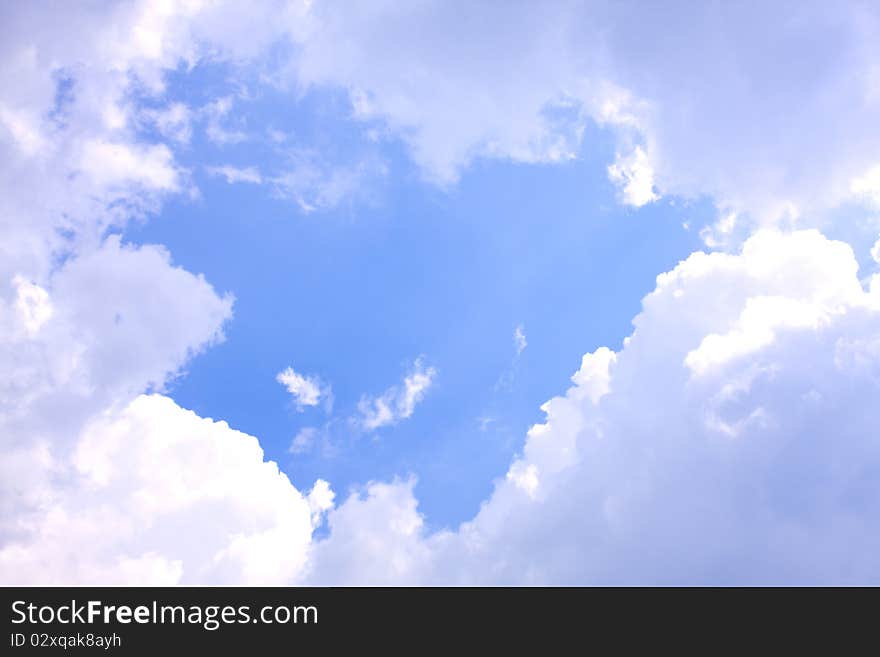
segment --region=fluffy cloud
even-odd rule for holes
[[[499,157],[525,162],[564,162],[579,150],[586,120],[614,128],[619,136],[619,156],[608,172],[621,183],[624,201],[643,205],[661,192],[689,196],[711,195],[723,206],[769,220],[809,215],[853,196],[869,196],[878,145],[874,121],[877,110],[878,13],[870,5],[811,3],[767,7],[672,4],[659,14],[638,4],[552,3],[515,5],[501,15],[491,6],[470,7],[465,21],[458,10],[432,0],[409,8],[373,3],[262,2],[244,9],[227,3],[166,5],[152,2],[121,4],[98,16],[84,11],[68,18],[85,37],[75,42],[61,34],[46,35],[38,7],[17,8],[6,23],[8,32],[42,35],[37,49],[18,46],[19,39],[6,39],[4,86],[8,90],[0,111],[0,123],[23,152],[37,153],[51,145],[45,118],[32,110],[37,105],[52,108],[59,71],[74,78],[78,111],[88,110],[98,120],[92,125],[125,126],[130,109],[120,94],[133,74],[147,90],[162,90],[164,69],[212,56],[240,62],[259,56],[271,44],[285,38],[296,46],[279,68],[297,91],[315,84],[348,89],[355,116],[406,142],[428,178],[449,185],[474,158]],[[201,110],[213,138],[224,143],[245,138],[233,96],[223,96]],[[153,119],[173,139],[185,139],[188,110],[173,102]],[[317,174],[314,166],[300,165],[289,177],[290,196],[319,207],[299,190]],[[351,184],[357,166],[340,179],[327,170],[319,175],[333,189]]]
[[[856,178],[851,182],[850,188],[854,195],[863,198],[876,207],[880,207],[880,166],[874,166],[863,175]]]
[[[413,413],[417,404],[421,402],[433,382],[437,371],[432,367],[426,367],[420,357],[415,361],[409,374],[405,376],[402,385],[391,386],[381,395],[377,397],[363,397],[358,406],[360,413],[358,424],[367,431],[372,431],[381,427],[395,424],[403,419],[409,418]]]
[[[204,419],[180,408],[165,396],[141,396],[122,409],[107,411],[86,425],[78,437],[70,463],[58,463],[57,483],[38,517],[19,523],[0,549],[0,565],[5,583],[54,584],[133,582],[159,585],[212,582],[264,584],[288,580],[301,570],[314,521],[332,504],[332,492],[325,482],[318,482],[309,498],[299,493],[272,462],[265,462],[257,439],[230,429],[225,423]]]
[[[664,5],[661,15],[646,5],[527,4],[504,11],[476,4],[466,14],[431,0],[409,8],[372,3],[158,3],[121,3],[89,9],[57,7],[51,23],[36,2],[4,8],[0,42],[0,363],[0,567],[3,583],[341,582],[546,583],[605,582],[877,582],[880,550],[876,403],[880,368],[880,279],[862,286],[850,247],[812,232],[760,232],[736,254],[695,254],[659,279],[622,350],[588,353],[566,394],[545,403],[546,422],[531,429],[523,449],[474,519],[454,531],[428,533],[418,511],[413,479],[370,483],[338,506],[326,481],[304,496],[263,456],[256,439],[180,408],[158,393],[195,354],[220,339],[233,303],[199,276],[179,269],[161,246],[127,246],[117,233],[191,184],[171,147],[188,141],[195,112],[163,98],[165,72],[207,57],[244,62],[281,37],[296,44],[284,68],[298,88],[322,84],[349,90],[355,117],[404,142],[428,179],[450,185],[475,158],[492,157],[524,162],[562,162],[578,151],[588,119],[615,130],[619,155],[608,170],[626,202],[639,206],[662,194],[710,195],[726,213],[709,236],[728,247],[745,220],[810,222],[843,200],[876,201],[878,16],[873,6],[799,3],[791,7]],[[334,167],[310,153],[296,153],[287,173],[270,182],[306,210],[333,205],[362,183],[365,167]],[[361,425],[369,431],[410,416],[437,374],[418,361],[403,383],[361,403]],[[214,141],[227,144],[247,137],[234,100],[224,97],[196,112]],[[137,133],[146,122],[172,144],[146,142]],[[327,512],[330,536],[311,544],[311,531]],[[137,107],[136,96],[148,97],[152,110]]]
[[[430,178],[448,184],[476,157],[499,157],[528,162],[561,162],[578,150],[586,119],[615,128],[620,139],[621,158],[611,165],[610,175],[622,183],[623,200],[638,205],[652,200],[658,192],[688,196],[710,195],[723,207],[746,212],[761,222],[801,216],[801,221],[817,221],[813,214],[862,192],[880,144],[874,120],[880,107],[878,76],[880,16],[874,6],[862,3],[779,3],[772,5],[666,3],[661,10],[635,2],[518,4],[499,13],[495,6],[469,6],[466,16],[445,2],[429,1],[405,9],[393,4],[327,2],[314,5],[303,27],[290,31],[301,50],[293,64],[298,84],[338,85],[350,90],[357,117],[380,122],[409,145],[412,155]]]
[[[165,71],[197,56],[199,40],[190,32],[198,6],[140,2],[88,8],[53,7],[53,21],[45,21],[45,8],[37,3],[4,8],[0,44],[0,153],[4,162],[0,190],[0,367],[5,374],[0,390],[0,578],[5,582],[172,582],[181,580],[258,581],[290,576],[301,559],[315,512],[326,507],[327,491],[319,490],[315,500],[306,500],[263,458],[254,440],[217,423],[199,420],[164,397],[137,397],[142,391],[161,391],[195,354],[222,338],[222,325],[231,316],[232,296],[219,294],[201,277],[174,266],[162,246],[127,246],[118,234],[128,221],[156,210],[167,194],[186,190],[187,178],[168,145],[143,142],[136,132],[146,119],[169,131],[182,130],[186,117],[178,111],[147,117],[132,107],[133,94],[161,100]],[[213,506],[217,530],[196,523]],[[292,551],[272,557],[267,549],[288,542]],[[190,482],[193,496],[185,499],[174,480]],[[266,500],[247,499],[251,485],[262,488]],[[179,541],[184,526],[199,527],[188,542]],[[208,29],[212,17],[203,13],[199,29]],[[202,554],[193,547],[208,539]],[[208,456],[208,470],[198,471]],[[275,562],[281,570],[264,570]]]
[[[298,85],[323,84],[349,88],[358,118],[382,121],[410,146],[411,153],[428,178],[440,184],[451,184],[474,157],[495,156],[526,162],[553,162],[569,159],[578,145],[580,125],[571,119],[566,96],[568,82],[574,79],[568,54],[570,9],[562,5],[521,5],[501,15],[490,6],[472,5],[465,21],[457,10],[436,1],[405,9],[391,5],[361,2],[341,4],[331,2],[313,5],[304,23],[291,27],[291,37],[300,48],[292,65]]]
[[[633,152],[624,157],[618,155],[615,162],[608,167],[608,174],[610,179],[619,186],[621,199],[625,204],[640,207],[654,201],[659,198],[654,189],[654,174],[646,154],[641,147],[636,147]]]
[[[435,539],[424,540],[424,520],[417,511],[417,503],[413,494],[414,478],[386,483],[372,482],[350,495],[343,505],[329,513],[328,524],[332,539],[322,542],[319,548],[310,553],[309,576],[323,585],[337,585],[358,586],[380,581],[399,583],[419,581],[413,575],[417,572],[423,574],[426,567],[432,560]]]
[[[880,578],[880,497],[874,484],[880,456],[874,399],[880,392],[880,278],[875,274],[867,289],[860,284],[852,249],[812,231],[785,233],[763,231],[748,240],[738,255],[696,253],[659,278],[621,351],[602,349],[586,356],[567,393],[544,404],[547,421],[530,429],[524,449],[474,519],[452,532],[426,533],[409,481],[369,487],[329,513],[331,535],[313,548],[311,577],[316,581],[336,581],[338,571],[358,582],[441,583],[867,583]],[[346,556],[355,554],[358,568],[349,571]]]

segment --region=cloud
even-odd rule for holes
[[[498,158],[524,162],[562,162],[581,149],[584,126],[592,120],[616,133],[619,155],[609,172],[622,186],[622,201],[636,205],[651,202],[658,194],[713,198],[722,209],[737,211],[756,223],[785,221],[794,208],[804,222],[816,224],[816,214],[853,198],[851,183],[875,165],[880,138],[874,122],[880,103],[877,80],[879,14],[865,3],[805,3],[769,6],[674,3],[660,11],[648,10],[639,2],[518,4],[501,12],[491,5],[470,8],[467,22],[447,3],[428,1],[406,10],[387,4],[326,2],[312,5],[305,21],[289,28],[300,49],[291,69],[297,84],[339,87],[349,90],[356,118],[380,125],[405,142],[426,177],[444,186],[453,183],[476,158]]]
[[[580,121],[566,114],[565,82],[572,63],[565,61],[564,27],[571,16],[566,7],[555,5],[519,6],[516,11],[504,12],[504,29],[498,29],[500,15],[490,7],[472,7],[467,21],[440,3],[429,2],[412,11],[400,12],[396,7],[360,3],[344,8],[331,2],[311,7],[304,27],[291,26],[291,36],[300,48],[292,69],[298,84],[340,86],[350,91],[356,117],[382,123],[404,140],[427,178],[444,186],[455,182],[466,165],[479,156],[508,158],[524,162],[553,162],[569,160],[579,141]],[[445,39],[419,37],[424,34],[447,35]],[[447,38],[458,44],[449,49]]]
[[[281,153],[288,161],[278,172],[263,175],[256,166],[237,167],[230,165],[207,167],[208,174],[224,178],[229,183],[268,184],[276,196],[294,201],[305,214],[330,210],[342,203],[357,198],[367,199],[372,196],[371,187],[387,174],[387,167],[377,158],[366,158],[353,164],[333,162],[304,149],[287,149]]]
[[[518,372],[520,358],[522,353],[528,345],[523,324],[519,324],[514,328],[513,339],[515,353],[510,364],[502,373],[499,377],[494,386],[494,390],[508,390],[512,388],[516,376]]]
[[[851,191],[856,197],[863,198],[875,207],[880,207],[880,165],[873,167],[860,176],[852,180],[850,187]]]
[[[412,477],[388,482],[371,482],[351,494],[342,505],[328,512],[328,529],[333,539],[322,543],[319,549],[310,554],[309,570],[322,584],[355,586],[377,581],[411,581],[411,574],[422,567],[430,559],[431,547],[423,538],[424,520],[417,510],[417,503],[412,493],[416,480]],[[370,570],[379,566],[379,572]]]
[[[270,177],[269,181],[278,197],[294,200],[303,212],[308,213],[332,209],[344,201],[355,198],[370,198],[370,188],[387,175],[387,167],[381,159],[374,157],[365,157],[354,162],[334,162],[322,157],[307,149],[290,149],[285,152],[288,162],[280,172]]]
[[[519,356],[528,345],[523,325],[519,324],[514,330],[513,339],[516,352],[516,356]]]
[[[425,367],[422,358],[417,358],[409,374],[405,376],[402,385],[393,386],[389,388],[379,397],[362,397],[358,405],[360,416],[356,422],[366,431],[372,431],[381,427],[395,424],[402,420],[410,417],[413,413],[417,404],[421,402],[436,377],[436,370],[432,367]]]
[[[138,133],[144,119],[132,105],[132,97],[162,95],[165,73],[198,50],[188,32],[188,6],[131,3],[67,12],[60,6],[49,23],[39,5],[17,5],[4,12],[0,50],[0,153],[4,162],[0,193],[0,368],[6,374],[0,387],[0,577],[5,582],[169,582],[206,577],[234,581],[262,581],[266,568],[251,558],[270,543],[291,541],[291,556],[279,555],[280,577],[295,570],[296,547],[308,539],[310,518],[305,502],[298,525],[295,489],[275,482],[254,441],[217,422],[202,421],[160,396],[138,397],[142,391],[162,391],[192,357],[223,338],[223,325],[232,316],[232,295],[219,294],[202,277],[175,266],[164,247],[126,245],[119,233],[129,221],[155,211],[167,195],[184,190],[185,175],[167,144],[141,142]],[[249,509],[248,491],[237,487],[250,476],[260,479],[266,499]],[[197,526],[199,518],[216,502],[222,517],[213,518],[217,530]],[[179,541],[181,527],[195,530],[190,546]],[[182,480],[192,484],[192,498],[184,501],[179,490]],[[191,558],[201,539],[207,540],[203,553]],[[271,509],[277,501],[290,509]]]
[[[630,154],[624,157],[618,155],[614,163],[608,166],[608,174],[610,179],[619,186],[621,199],[625,204],[639,207],[660,199],[654,189],[654,174],[647,156],[642,148],[637,146]]]
[[[287,452],[294,454],[301,454],[312,450],[315,443],[318,430],[313,427],[305,427],[299,431],[291,442]]]
[[[403,140],[426,177],[444,186],[452,183],[478,157],[549,163],[567,161],[581,149],[585,126],[591,121],[615,131],[618,157],[609,167],[626,203],[644,204],[659,195],[712,196],[720,206],[762,221],[786,219],[794,208],[803,221],[816,221],[814,214],[862,194],[879,145],[873,125],[879,99],[876,80],[878,14],[864,4],[801,3],[797,8],[673,4],[662,16],[627,1],[607,7],[590,3],[547,3],[510,7],[501,18],[493,6],[473,8],[467,21],[446,4],[430,1],[408,10],[370,3],[259,3],[246,11],[226,3],[163,8],[147,3],[115,8],[109,17],[83,13],[71,20],[89,39],[76,47],[64,39],[39,41],[39,58],[10,37],[6,57],[24,74],[4,79],[10,97],[0,110],[0,121],[24,151],[37,152],[48,147],[42,120],[27,103],[37,97],[51,108],[54,86],[42,73],[45,61],[81,61],[94,81],[88,95],[102,123],[125,123],[126,105],[106,100],[128,84],[127,70],[156,94],[163,88],[163,72],[182,62],[221,58],[247,66],[283,38],[293,42],[295,54],[267,74],[272,82],[285,75],[296,94],[316,86],[347,89],[355,117],[377,132]],[[227,144],[245,138],[243,118],[236,110],[235,95],[224,95],[200,109],[212,139]],[[277,184],[305,208],[318,208],[336,193],[308,195],[315,168],[301,165]],[[32,33],[40,12],[25,8],[10,13],[9,33]],[[331,190],[349,185],[355,166],[340,178],[321,173]],[[167,127],[183,126],[169,106]],[[112,74],[100,69],[105,61],[113,61]]]
[[[31,282],[26,281],[22,276],[15,276],[12,282],[16,290],[16,296],[15,307],[18,313],[20,321],[27,334],[31,336],[35,335],[46,322],[51,318],[54,311],[48,294],[45,289]]]
[[[288,580],[301,570],[315,519],[332,506],[333,494],[325,482],[318,481],[307,498],[296,490],[273,462],[266,462],[256,439],[231,429],[224,423],[198,417],[162,395],[140,396],[123,409],[107,411],[88,423],[79,435],[69,463],[60,464],[59,480],[38,516],[20,524],[0,549],[0,569],[5,583],[104,584],[135,583],[161,585],[213,582],[263,584]]]
[[[633,332],[617,353],[604,347],[585,357],[568,392],[543,404],[546,420],[530,429],[524,448],[474,518],[453,531],[428,532],[409,482],[396,481],[355,494],[329,513],[330,536],[312,545],[310,582],[338,582],[342,576],[354,583],[623,584],[867,583],[877,581],[880,498],[873,483],[880,458],[875,428],[880,420],[872,401],[880,391],[880,274],[861,286],[853,250],[814,231],[763,231],[748,239],[739,254],[695,253],[658,279],[656,289],[645,298]],[[730,336],[732,346],[707,343],[708,336]],[[793,321],[779,321],[792,306],[799,309]],[[693,353],[712,353],[695,368]],[[761,339],[740,339],[755,332]]]
[[[162,246],[129,246],[118,234],[133,218],[147,216],[187,183],[171,146],[188,138],[186,112],[171,105],[150,116],[138,111],[136,97],[163,102],[166,72],[209,59],[244,62],[283,36],[294,40],[295,58],[283,63],[298,91],[311,85],[348,90],[356,120],[404,143],[427,179],[448,187],[479,157],[538,163],[566,162],[579,150],[589,120],[614,131],[618,156],[608,172],[635,205],[656,195],[709,196],[725,211],[712,234],[728,249],[758,223],[817,224],[825,211],[849,200],[873,204],[877,147],[878,16],[873,6],[799,3],[798,7],[669,4],[658,13],[644,5],[533,4],[506,10],[476,5],[466,21],[445,3],[426,2],[413,9],[377,4],[213,4],[138,2],[68,10],[61,4],[48,24],[39,4],[19,3],[5,11],[0,36],[0,328],[0,575],[5,583],[400,583],[875,583],[880,550],[876,403],[880,368],[880,278],[861,283],[852,250],[813,231],[759,232],[737,252],[692,255],[658,280],[622,349],[587,353],[569,391],[543,405],[547,420],[531,429],[521,452],[474,518],[454,531],[430,532],[418,511],[414,478],[368,483],[338,506],[326,481],[302,495],[263,455],[255,438],[181,408],[160,393],[197,353],[220,340],[233,303],[200,276],[177,267]],[[306,153],[271,184],[308,211],[337,204],[382,167],[338,166]],[[403,383],[361,403],[361,424],[367,431],[410,416],[436,375],[418,361]],[[201,113],[210,140],[231,144],[247,136],[232,96],[223,96]],[[147,143],[137,134],[146,119],[171,143]],[[330,537],[313,543],[310,532],[327,515]]]
[[[310,376],[304,376],[294,371],[292,367],[288,367],[276,376],[276,380],[285,387],[293,397],[299,410],[305,407],[313,407],[318,405],[322,398],[327,398],[329,394],[329,389],[323,386],[318,378]]]
[[[216,100],[201,108],[200,113],[206,120],[205,134],[211,142],[221,146],[240,143],[248,139],[248,135],[243,129],[227,127],[226,122],[233,108],[234,100],[231,96],[226,96]]]
[[[223,177],[228,184],[243,183],[258,184],[262,184],[262,177],[259,171],[256,167],[237,167],[229,165],[214,167],[210,167],[207,169],[210,174]]]
[[[90,141],[85,144],[80,164],[81,170],[102,186],[111,186],[121,184],[138,184],[150,189],[166,191],[175,191],[179,188],[177,172],[172,165],[172,156],[170,150],[164,145],[145,147],[134,147],[128,144],[99,141]]]
[[[185,104],[178,102],[173,102],[162,108],[149,108],[141,111],[141,116],[145,123],[154,125],[161,135],[175,142],[186,144],[190,142],[192,134],[192,123],[194,119],[194,113]]]

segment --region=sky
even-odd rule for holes
[[[880,582],[880,419],[875,402],[880,388],[880,15],[871,2],[750,4],[554,2],[544,3],[230,2],[226,1],[0,5],[0,146],[3,156],[0,202],[0,582],[34,584],[858,584]]]
[[[308,211],[254,183],[231,184],[206,169],[234,161],[239,168],[283,166],[284,155],[266,155],[249,143],[233,149],[193,137],[186,160],[202,196],[169,202],[160,216],[122,233],[129,243],[166,245],[178,266],[203,274],[219,289],[235,294],[234,319],[225,330],[225,341],[188,365],[185,375],[168,386],[173,399],[202,416],[226,419],[233,427],[260,437],[265,453],[297,482],[325,478],[343,491],[366,481],[410,472],[418,476],[422,505],[431,524],[448,527],[470,518],[518,448],[527,428],[541,419],[540,405],[566,384],[582,352],[623,339],[642,296],[652,289],[657,272],[669,268],[699,245],[698,231],[682,228],[681,210],[666,202],[637,210],[618,204],[602,156],[614,155],[608,137],[594,128],[579,159],[551,168],[492,162],[479,165],[453,190],[440,190],[422,181],[397,144],[387,146],[384,176],[369,199],[352,200],[322,211]],[[407,420],[370,431],[352,430],[362,395],[375,396],[405,377],[417,359],[437,371],[428,393]],[[332,132],[350,130],[344,106],[331,115],[336,98],[311,98],[293,119],[274,93],[245,104],[242,114],[289,133],[322,120]],[[320,379],[332,392],[332,403],[299,404],[275,377],[286,368]],[[711,219],[711,208],[692,203],[685,211],[695,228]],[[558,299],[580,294],[591,302],[557,310]],[[312,440],[289,453],[294,438],[303,430]],[[614,292],[602,288],[609,270],[614,271]]]

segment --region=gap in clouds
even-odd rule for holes
[[[665,199],[636,210],[620,205],[605,170],[615,151],[610,133],[589,127],[578,159],[567,163],[537,166],[478,160],[449,191],[425,183],[399,142],[384,140],[374,126],[348,121],[350,109],[337,93],[311,92],[298,101],[290,94],[263,88],[234,98],[223,127],[250,135],[237,143],[216,144],[206,134],[206,118],[194,119],[189,143],[179,148],[178,160],[189,169],[197,197],[171,199],[159,216],[129,229],[124,237],[135,243],[164,243],[177,263],[236,296],[234,316],[226,329],[227,340],[194,360],[169,391],[178,404],[260,438],[267,457],[277,461],[298,487],[322,477],[342,496],[350,487],[409,473],[416,475],[420,507],[432,527],[453,526],[471,517],[522,446],[526,428],[543,419],[539,405],[565,388],[582,354],[601,345],[619,346],[656,276],[699,247],[699,228],[715,219],[715,210],[707,201],[675,206]],[[256,166],[264,176],[286,166],[285,148],[306,148],[330,158],[329,165],[342,166],[366,151],[391,172],[369,190],[312,213],[266,184],[230,184],[198,165]],[[349,421],[362,395],[375,395],[401,380],[419,354],[438,372],[432,386],[411,417],[373,432],[358,431]],[[228,73],[216,67],[172,75],[168,97],[196,109],[231,93]],[[332,386],[335,400],[330,418],[321,407],[297,411],[274,377],[291,363]],[[508,387],[495,386],[514,355],[510,334],[521,323],[528,327],[529,344]],[[309,427],[317,430],[311,451],[288,453],[293,437]],[[281,146],[268,131],[287,136]],[[332,138],[336,149],[322,148]]]

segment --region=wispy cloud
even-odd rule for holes
[[[401,384],[390,387],[381,395],[377,397],[363,397],[358,405],[359,414],[358,423],[363,429],[370,431],[386,426],[395,424],[401,420],[410,417],[433,383],[436,373],[435,367],[425,367],[422,358],[418,358],[414,363],[411,372],[406,376]]]
[[[310,451],[313,447],[318,433],[316,427],[305,427],[299,431],[293,439],[287,451],[292,454],[301,454]]]
[[[523,324],[519,324],[514,330],[513,339],[516,351],[516,356],[519,357],[528,344]]]
[[[230,165],[225,165],[206,168],[209,174],[225,178],[228,184],[243,183],[258,184],[262,183],[262,176],[256,167],[237,167]]]
[[[517,372],[521,355],[528,345],[524,325],[521,323],[515,327],[512,337],[515,352],[512,360],[510,364],[499,377],[494,387],[495,391],[511,388],[512,384]]]
[[[227,118],[233,106],[233,98],[229,95],[216,100],[201,108],[200,114],[205,117],[206,122],[205,133],[209,140],[218,145],[236,144],[246,140],[248,135],[242,130],[229,127]]]
[[[313,407],[318,405],[322,399],[330,399],[330,386],[325,386],[318,377],[310,376],[305,376],[296,372],[292,367],[288,367],[276,375],[276,380],[285,387],[293,397],[299,411],[307,407]]]
[[[288,152],[289,162],[284,170],[272,177],[270,181],[279,197],[294,200],[305,213],[331,209],[346,200],[367,195],[371,184],[387,175],[387,165],[379,158],[369,156],[359,160],[344,162],[332,162],[308,149],[295,149]]]

